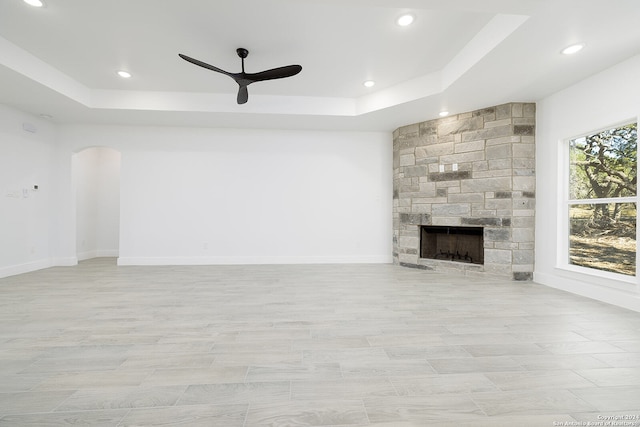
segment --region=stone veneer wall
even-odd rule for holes
[[[405,126],[393,131],[393,166],[394,170],[393,217],[394,226],[393,247],[394,262],[404,266],[440,270],[456,270],[467,273],[473,272],[498,275],[518,280],[530,280],[533,274],[534,258],[535,171],[535,103],[510,103],[467,113]],[[471,226],[484,226],[484,265],[419,258],[420,225]],[[441,173],[440,165],[445,167]]]

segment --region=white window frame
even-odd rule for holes
[[[636,117],[591,131],[584,132],[574,136],[566,138],[559,145],[559,151],[558,155],[560,176],[562,183],[559,187],[558,196],[558,217],[557,256],[556,268],[564,270],[601,278],[616,282],[624,282],[618,285],[607,283],[611,286],[627,291],[633,289],[628,285],[635,285],[636,291],[640,291],[640,257],[638,249],[640,233],[640,225],[638,219],[640,219],[640,214],[637,210],[636,229],[636,258],[635,263],[636,275],[632,276],[571,264],[569,252],[570,230],[570,216],[569,212],[572,205],[602,203],[635,203],[640,209],[640,195],[636,191],[636,196],[628,197],[593,199],[569,199],[570,189],[570,141],[607,130],[633,123],[640,124],[638,118]],[[636,141],[639,146],[640,142]]]

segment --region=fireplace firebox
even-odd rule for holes
[[[423,258],[480,264],[484,264],[484,252],[483,231],[482,227],[427,226],[421,226],[420,258]]]

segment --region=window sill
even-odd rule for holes
[[[598,270],[590,268],[572,265],[566,264],[568,265],[560,265],[556,266],[556,269],[574,279],[587,279],[584,281],[591,284],[609,287],[619,290],[633,293],[638,292],[638,277]],[[601,281],[596,282],[588,279],[602,279]]]

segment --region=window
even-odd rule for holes
[[[569,196],[568,207],[569,229],[569,264],[584,267],[631,276],[636,276],[637,164],[637,123],[631,123],[576,138],[569,141]]]

